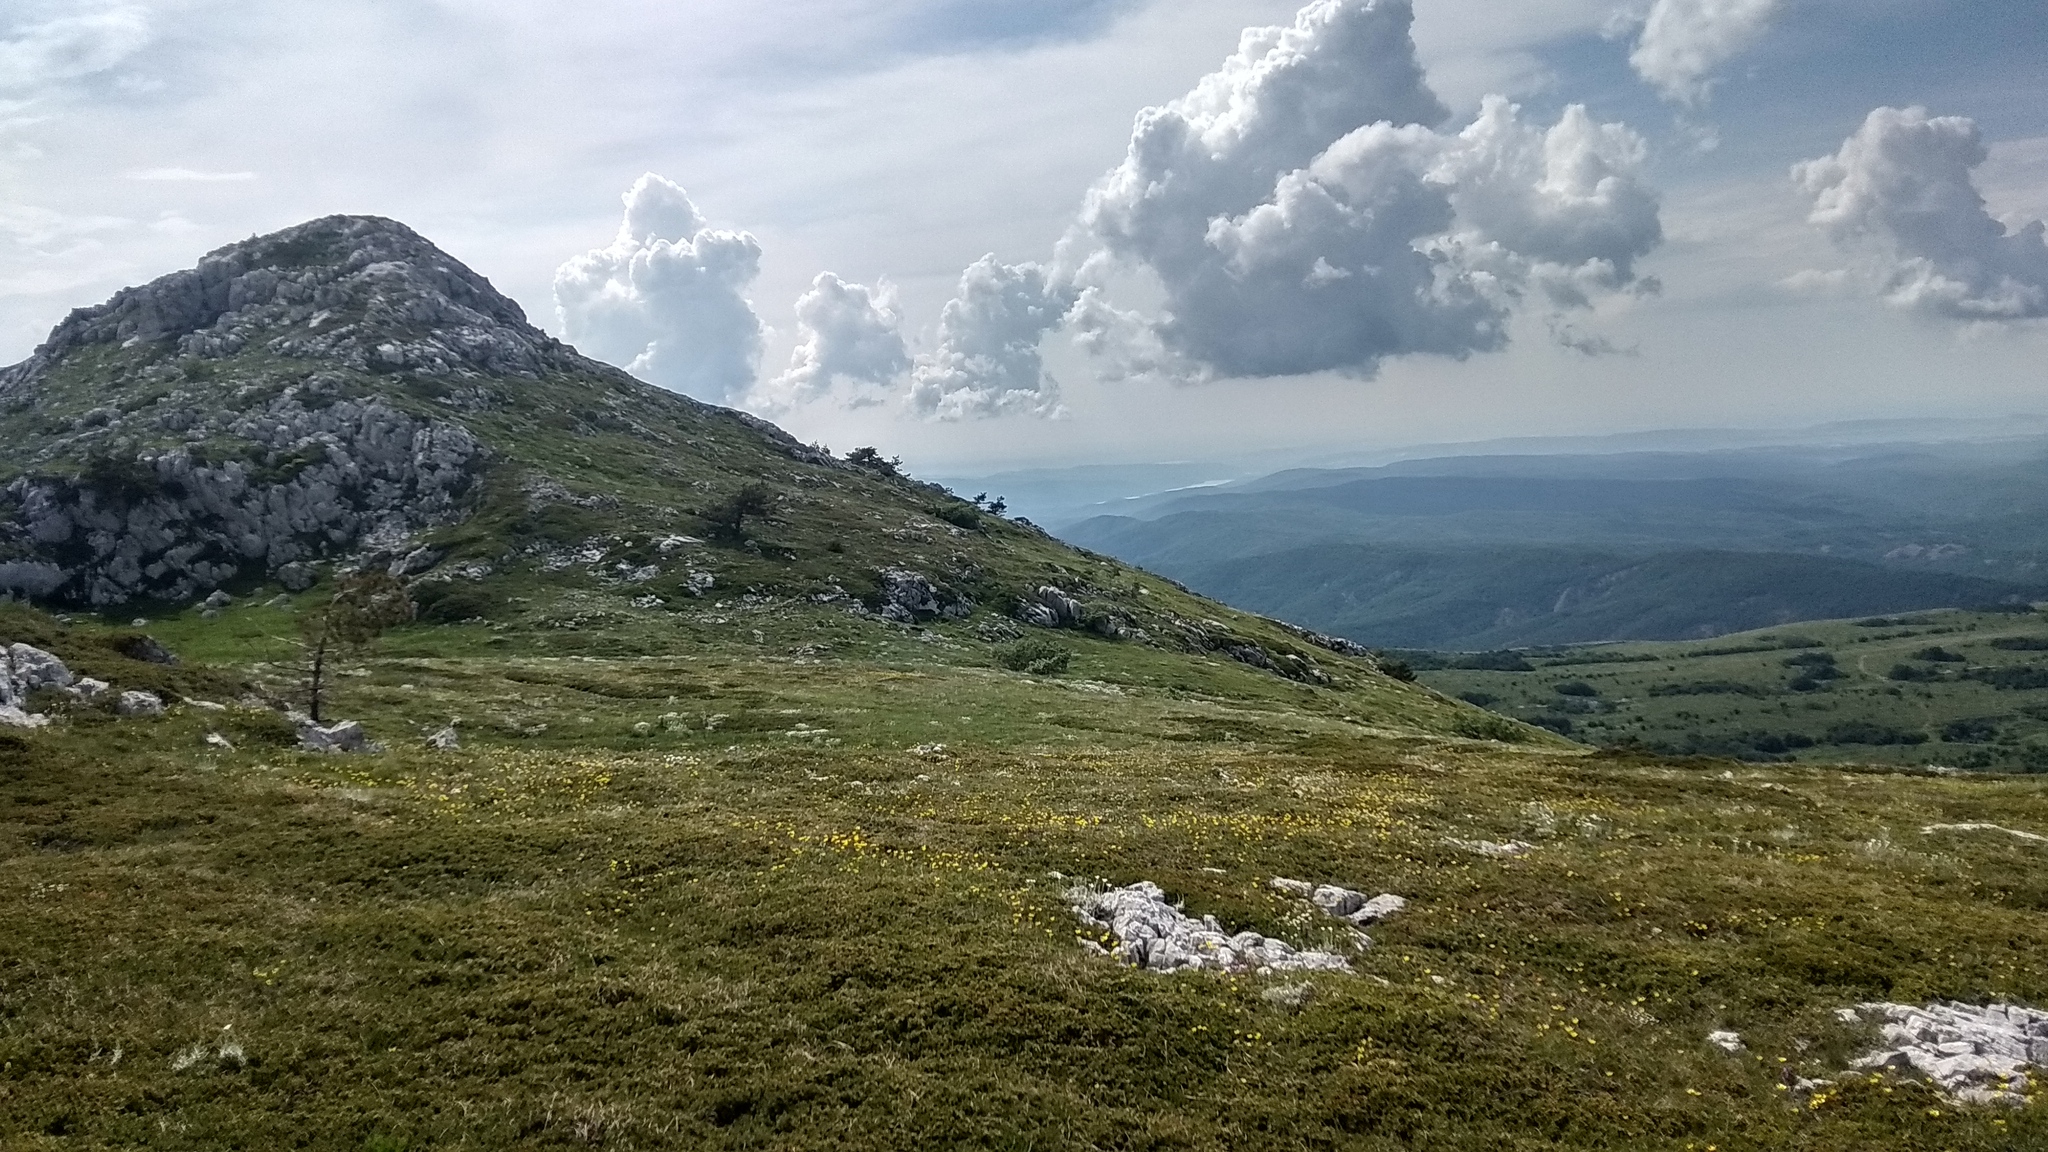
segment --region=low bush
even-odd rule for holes
[[[1008,670],[1035,675],[1055,675],[1065,672],[1070,665],[1072,654],[1066,647],[1046,637],[1029,637],[999,650],[997,662]]]

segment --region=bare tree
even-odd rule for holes
[[[416,609],[403,582],[383,571],[367,571],[344,576],[332,597],[324,605],[299,617],[300,640],[306,665],[306,684],[310,716],[315,723],[321,723],[327,668],[331,658],[364,650],[389,628],[412,620]]]

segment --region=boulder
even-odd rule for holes
[[[146,635],[139,635],[124,638],[116,642],[115,649],[130,659],[167,666],[178,665],[178,658],[153,637]]]
[[[117,713],[124,717],[137,718],[163,716],[165,708],[162,699],[150,691],[123,691],[116,700],[115,708]]]
[[[1059,588],[1050,585],[1040,587],[1020,603],[1017,614],[1020,621],[1042,627],[1061,628],[1079,626],[1083,617],[1083,606]]]
[[[972,612],[972,602],[947,593],[922,573],[910,569],[891,568],[880,570],[880,605],[876,612],[885,619],[907,624],[938,618],[963,619]]]
[[[110,684],[106,681],[90,677],[80,677],[69,690],[76,697],[86,700],[97,699],[110,689]]]
[[[201,608],[218,610],[223,609],[232,604],[233,598],[222,590],[215,590],[201,602]]]
[[[444,551],[422,546],[392,561],[386,570],[393,577],[406,577],[426,572],[438,564],[445,555]]]
[[[54,655],[26,644],[17,643],[0,649],[0,725],[24,728],[39,728],[49,723],[47,715],[26,712],[26,702],[31,693],[44,689],[72,689],[75,679],[66,665]]]
[[[290,592],[302,592],[316,584],[319,577],[318,571],[311,564],[294,561],[280,566],[276,571],[275,576],[279,583]]]
[[[456,727],[451,724],[430,735],[426,741],[428,747],[439,750],[452,750],[460,748],[460,739]]]
[[[333,754],[362,753],[373,749],[360,722],[344,721],[325,727],[310,723],[301,727],[299,734],[302,750]]]

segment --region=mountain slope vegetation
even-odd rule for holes
[[[38,1149],[1178,1149],[2001,1149],[2048,1141],[2042,1109],[1963,1107],[1910,1072],[1844,1073],[1879,1037],[1839,1012],[1868,999],[2048,1002],[2048,872],[2026,829],[2048,831],[2048,802],[2034,777],[1666,758],[1642,748],[1596,750],[1439,692],[1343,642],[1223,606],[907,478],[876,451],[831,456],[746,417],[657,392],[546,339],[472,273],[395,223],[343,216],[234,247],[188,273],[76,314],[30,363],[0,374],[7,493],[0,642],[50,654],[105,689],[34,688],[23,702],[44,724],[0,731],[0,1146]],[[1115,940],[1073,915],[1071,889],[1156,882],[1192,916],[1341,956],[1348,971],[1142,971],[1103,953]],[[354,755],[308,749],[299,623],[364,574],[401,582],[419,614],[334,666],[326,704],[375,743]],[[1273,886],[1278,876],[1405,897],[1407,907],[1368,934]],[[1706,1040],[1739,1030],[1739,1054]]]

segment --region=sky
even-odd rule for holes
[[[5,0],[0,5],[0,364],[23,358],[68,310],[193,263],[211,248],[333,212],[401,219],[489,277],[547,330],[658,385],[757,412],[838,451],[872,444],[928,473],[1189,459],[1683,427],[1766,427],[1870,419],[2048,413],[2048,6],[2026,0],[1263,0],[788,0],[782,3],[495,0]]]

